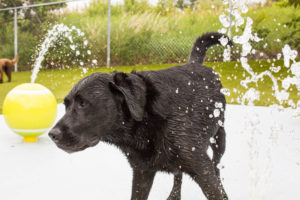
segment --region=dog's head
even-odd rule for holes
[[[83,150],[88,147],[96,145],[100,140],[104,140],[111,137],[112,133],[122,129],[124,125],[124,120],[141,121],[144,115],[144,108],[146,101],[146,88],[142,79],[134,73],[128,74],[116,72],[111,74],[95,73],[83,79],[76,84],[65,98],[64,102],[66,109],[66,113],[49,133],[49,137],[55,142],[58,147],[70,153],[73,152]]]

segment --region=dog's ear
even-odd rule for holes
[[[132,118],[136,120],[137,121],[142,121],[143,119],[144,113],[144,109],[146,102],[146,88],[145,84],[141,78],[137,75],[133,73],[129,74],[124,73],[120,72],[114,72],[113,77],[113,81],[109,82],[109,86],[111,91],[115,94],[117,95],[115,91],[119,92],[125,101]]]

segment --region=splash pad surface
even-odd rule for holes
[[[2,160],[0,170],[1,187],[0,199],[16,200],[21,199],[45,200],[62,199],[72,199],[76,200],[87,199],[110,199],[119,200],[130,199],[132,172],[130,167],[125,158],[117,148],[103,143],[79,153],[75,153],[70,155],[57,148],[54,143],[50,141],[46,134],[41,136],[36,143],[23,143],[22,139],[13,134],[4,122],[3,115],[0,115],[0,156]],[[225,127],[227,134],[227,148],[221,164],[225,168],[221,170],[221,175],[224,179],[224,186],[230,198],[234,200],[249,199],[279,200],[284,199],[296,199],[300,198],[298,187],[300,183],[300,176],[299,172],[300,166],[300,150],[299,146],[300,138],[300,117],[292,117],[295,111],[287,109],[282,111],[268,107],[260,107],[228,105],[226,110]],[[150,195],[149,200],[166,199],[172,188],[173,176],[163,173],[157,173]],[[188,176],[184,176],[182,190],[182,200],[205,199],[201,190]],[[59,103],[57,121],[64,113],[64,106]]]

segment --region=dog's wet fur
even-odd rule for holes
[[[202,65],[207,50],[211,45],[220,44],[219,38],[228,36],[218,33],[207,33],[198,38],[193,47],[190,58],[187,64],[158,71],[146,71],[126,73],[114,72],[110,74],[100,73],[93,74],[79,81],[65,98],[66,113],[48,134],[58,147],[70,153],[83,150],[88,147],[94,146],[100,141],[108,142],[120,148],[128,160],[133,170],[132,195],[131,200],[147,200],[156,172],[161,171],[174,173],[174,184],[168,200],[177,200],[181,199],[181,191],[182,173],[186,173],[198,183],[208,200],[219,200],[228,199],[220,179],[218,165],[225,150],[224,114],[225,108],[225,98],[221,91],[222,87],[219,77],[212,69]],[[213,150],[212,160],[207,153],[208,146]],[[230,39],[228,44],[232,45]],[[219,116],[216,110],[220,111]]]
[[[3,83],[4,72],[7,76],[8,80],[8,82],[11,82],[11,75],[15,64],[18,62],[19,58],[17,55],[12,60],[4,58],[0,59],[0,83]]]

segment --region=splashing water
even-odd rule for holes
[[[256,33],[252,33],[252,28],[253,20],[249,17],[245,17],[241,16],[248,11],[247,4],[260,3],[264,5],[267,0],[232,0],[233,9],[232,12],[233,20],[231,25],[235,27],[235,31],[238,32],[240,27],[246,22],[243,34],[233,37],[233,42],[242,46],[242,50],[240,59],[242,67],[250,76],[246,76],[240,83],[247,91],[240,97],[236,100],[243,105],[254,105],[254,101],[260,99],[261,92],[251,87],[247,88],[249,83],[256,83],[266,77],[271,79],[273,86],[272,88],[274,92],[273,96],[278,100],[281,105],[284,101],[288,101],[290,105],[294,105],[294,107],[299,107],[298,113],[293,116],[300,116],[300,100],[295,104],[289,98],[288,89],[293,85],[295,85],[299,95],[300,87],[300,62],[296,62],[297,51],[290,48],[289,45],[285,45],[282,50],[282,54],[277,54],[277,60],[283,57],[284,61],[284,66],[290,70],[292,76],[289,76],[282,80],[282,88],[281,90],[278,84],[278,80],[274,77],[272,73],[278,73],[281,69],[280,65],[276,67],[272,65],[269,70],[264,71],[256,74],[248,62],[247,56],[255,51],[251,44],[256,42],[263,41],[263,38],[259,38]],[[250,199],[264,199],[271,185],[270,177],[274,163],[274,151],[278,137],[278,134],[284,130],[277,131],[276,127],[279,123],[276,123],[271,127],[270,134],[260,131],[262,125],[257,116],[252,114],[245,120],[248,138],[249,152],[249,169],[250,180],[249,195]],[[219,18],[223,28],[218,31],[224,33],[229,32],[229,17],[223,13]],[[227,48],[224,52],[224,57],[228,55]],[[263,46],[267,48],[267,43]],[[262,144],[261,141],[268,142]],[[225,5],[229,2],[224,1]]]
[[[290,61],[291,59],[294,63],[295,61],[295,59],[298,53],[296,50],[292,50],[289,45],[286,44],[283,48],[282,50],[284,57],[284,66],[288,68],[289,66],[290,68]]]
[[[282,81],[283,89],[280,90],[279,88],[277,79],[273,76],[272,72],[276,73],[280,71],[280,66],[276,67],[271,67],[270,70],[267,70],[258,74],[254,72],[248,62],[247,56],[254,51],[255,52],[250,43],[251,42],[259,42],[264,39],[258,37],[256,33],[252,33],[252,27],[253,21],[250,17],[246,17],[246,25],[242,34],[242,35],[233,37],[234,43],[242,45],[242,49],[240,61],[242,66],[250,76],[245,78],[247,79],[241,81],[242,86],[247,89],[249,83],[256,83],[261,80],[266,76],[270,78],[273,84],[274,96],[279,102],[281,105],[285,101],[289,99],[289,93],[287,92],[288,88],[292,85],[296,85],[297,89],[300,90],[300,65],[295,60],[298,51],[290,49],[289,45],[285,45],[282,52],[284,59],[284,66],[291,69],[291,71],[294,76],[292,77],[289,76]],[[233,0],[233,9],[232,14],[235,19],[231,24],[236,26],[236,31],[238,31],[239,26],[243,25],[245,20],[240,13],[245,13],[248,11],[247,4],[255,4],[260,3],[263,5],[267,2],[264,0],[247,0],[235,1]],[[225,27],[219,31],[223,33],[226,33],[229,26],[229,18],[223,13],[219,18],[221,23]],[[249,94],[253,94],[255,96],[252,98],[259,100],[259,92],[254,92],[255,88],[250,88],[244,95],[246,96],[241,99],[250,99]],[[224,49],[224,61],[228,60],[228,49]],[[281,59],[281,54],[277,54],[277,60]],[[290,66],[290,59],[294,63]],[[229,2],[226,1],[223,3],[227,4]]]
[[[73,33],[77,33],[76,34],[81,37],[84,37],[85,34],[79,29],[74,26],[70,28],[67,26],[63,24],[56,24],[52,29],[47,32],[45,39],[38,49],[39,52],[36,60],[34,64],[34,66],[31,77],[31,83],[34,83],[37,77],[37,75],[40,70],[42,66],[41,65],[49,48],[53,46],[55,41],[61,36],[63,36],[69,40],[71,44],[69,48],[73,51],[76,51],[76,56],[80,55],[80,51],[76,50],[77,46],[74,42],[72,36]],[[87,46],[88,44],[87,40],[84,40],[84,46]],[[97,60],[93,60],[91,64],[97,64]],[[83,67],[83,73],[87,73],[87,69]],[[92,51],[88,50],[88,54],[90,55]],[[81,67],[83,64],[83,62],[80,62]]]
[[[279,72],[281,66],[275,67],[271,67],[270,70],[267,70],[258,74],[254,72],[250,65],[249,66],[247,57],[250,53],[255,52],[250,43],[251,42],[258,42],[264,40],[258,37],[256,33],[252,34],[252,27],[253,21],[250,17],[246,17],[246,25],[242,35],[233,37],[233,41],[237,44],[241,44],[242,46],[241,58],[240,59],[242,66],[251,77],[246,77],[246,79],[241,81],[242,86],[247,89],[249,83],[256,83],[261,80],[266,76],[270,78],[273,84],[274,96],[279,102],[281,104],[289,99],[289,94],[286,90],[292,85],[296,85],[298,91],[300,87],[299,78],[300,76],[296,75],[298,71],[299,66],[295,61],[297,55],[297,51],[293,50],[286,44],[282,50],[284,59],[284,64],[287,68],[291,68],[291,70],[294,75],[293,77],[288,77],[282,81],[283,85],[283,89],[281,91],[279,88],[277,79],[273,76],[272,72]],[[245,20],[240,13],[245,13],[248,11],[247,4],[253,4],[258,3],[265,4],[266,1],[252,0],[244,0],[242,1],[233,1],[233,9],[232,14],[235,19],[231,24],[236,26],[236,31],[238,31],[239,26],[243,25]],[[229,18],[223,13],[219,18],[221,23],[225,28],[218,30],[223,33],[226,33],[229,26]],[[255,88],[250,88],[252,92],[245,93],[246,96],[241,99],[245,99],[249,98],[249,94],[256,94],[254,98],[258,100],[260,97],[256,95],[260,92],[254,92]],[[224,61],[228,61],[229,54],[228,49],[224,49]],[[277,59],[281,59],[281,54],[277,54]],[[290,59],[294,63],[290,66]],[[227,4],[227,2],[224,3]]]
[[[298,91],[300,91],[300,62],[296,62],[295,59],[298,53],[296,50],[292,50],[289,46],[290,45],[285,45],[283,49],[282,50],[284,58],[284,63],[285,67],[290,68],[291,72],[294,75],[291,77],[289,76],[282,81],[282,87],[287,90],[291,85],[295,85]],[[294,62],[290,66],[290,60]]]

